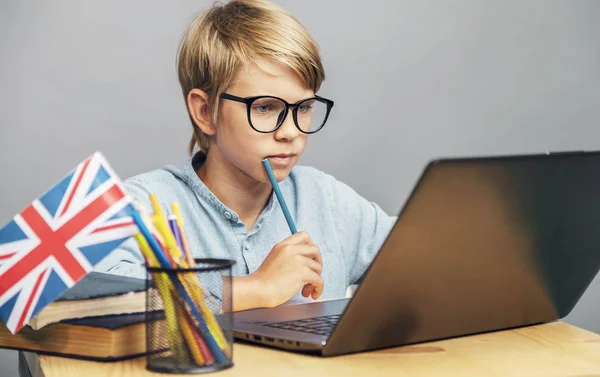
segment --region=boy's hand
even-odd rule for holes
[[[264,287],[265,300],[266,306],[270,307],[279,305],[290,299],[302,287],[302,296],[317,299],[322,294],[324,282],[320,275],[322,270],[322,260],[319,248],[314,244],[306,232],[299,232],[275,245],[260,267],[251,275],[259,282],[259,286]]]

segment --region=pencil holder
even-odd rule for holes
[[[169,268],[147,267],[148,276],[146,282],[146,366],[148,370],[165,373],[202,373],[220,370],[233,366],[233,333],[231,268],[235,261],[222,259],[196,259],[194,268]]]

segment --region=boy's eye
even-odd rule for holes
[[[274,109],[272,105],[264,104],[266,105],[256,105],[252,108],[258,113],[267,113],[274,110],[272,109]]]
[[[310,111],[312,108],[312,104],[310,105],[303,105],[298,107],[298,111],[302,113]]]
[[[311,111],[315,102],[314,100],[309,100],[301,103],[298,107],[298,112],[301,113],[306,113]]]

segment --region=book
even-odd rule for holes
[[[5,325],[0,324],[0,348],[3,348],[34,352],[42,354],[99,361],[115,361],[144,356],[146,352],[146,336],[145,313],[137,313],[109,316],[81,318],[53,324],[36,331],[26,326],[16,334],[12,335]],[[160,314],[149,319],[163,322]]]
[[[59,298],[44,308],[36,317],[29,321],[28,326],[34,330],[39,330],[50,324],[72,319],[122,314],[141,313],[145,312],[145,279],[134,278],[111,274],[92,271]]]

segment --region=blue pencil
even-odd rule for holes
[[[282,209],[287,222],[291,232],[293,234],[297,233],[297,230],[288,208],[281,192],[270,164],[267,158],[262,161],[277,198]]]

